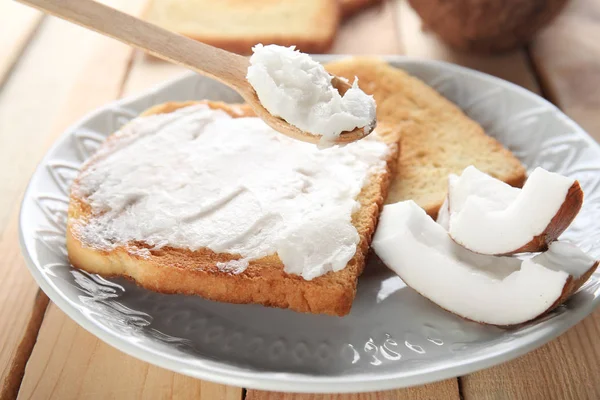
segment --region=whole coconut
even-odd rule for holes
[[[460,50],[486,53],[507,51],[527,43],[540,28],[546,24],[559,13],[567,0],[409,0],[410,4],[420,16],[426,29],[433,31],[445,42],[451,46]]]

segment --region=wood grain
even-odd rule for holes
[[[390,54],[398,54],[402,52],[402,46],[398,38],[397,31],[395,13],[396,15],[396,6],[395,1],[384,1],[383,3],[367,9],[349,19],[342,24],[338,32],[330,52],[334,54],[377,54],[381,55]]]
[[[25,48],[30,38],[38,26],[42,18],[41,13],[29,8],[15,3],[11,1],[0,2],[0,87],[4,82],[13,66]]]
[[[110,40],[66,22],[48,17],[42,24],[16,68],[0,93],[0,182],[2,182],[2,196],[0,196],[0,233],[2,232],[16,204],[39,160],[47,149],[47,145],[70,124],[85,113],[111,98],[119,89],[125,71],[116,70],[114,64],[93,53],[97,47],[100,55],[105,50],[112,51]],[[97,64],[97,74],[117,74],[108,80],[100,79],[90,82],[80,81],[78,77],[89,64]],[[74,87],[83,85],[95,95],[86,96],[70,104],[66,104]],[[131,51],[125,46],[117,44],[114,59],[127,60]],[[104,45],[110,46],[103,50]]]
[[[15,213],[0,242],[0,274],[2,278],[0,282],[0,399],[8,399],[16,397],[24,371],[26,362],[30,355],[43,317],[43,313],[48,303],[46,296],[37,290],[37,286],[25,266],[20,253],[18,241],[18,220]]]
[[[241,400],[241,389],[220,385],[198,380],[156,367],[131,357],[104,343],[80,327],[52,303],[47,313],[31,358],[28,364],[18,399],[105,399],[109,398],[130,399],[180,399],[223,400]]]
[[[23,381],[20,398],[168,398],[241,399],[241,390],[198,381],[157,368],[120,353],[97,339],[78,326],[54,306],[50,306],[43,324]],[[464,399],[547,398],[600,398],[598,385],[600,350],[600,316],[598,311],[561,338],[526,356],[506,364],[462,378]],[[44,305],[32,306],[37,300],[35,286],[22,264],[16,243],[16,218],[14,212],[0,242],[0,250],[5,258],[0,261],[0,328],[0,370],[3,378],[8,374],[6,366],[18,366],[11,351],[20,342],[22,348],[32,341],[35,322],[42,318],[33,311],[44,309]],[[537,91],[536,82],[523,51],[492,59],[469,56],[449,51],[420,30],[418,20],[402,4],[397,15],[404,40],[378,40],[372,36],[354,42],[357,49],[352,48],[351,29],[342,28],[342,33],[350,37],[335,45],[338,53],[392,53],[404,50],[410,55],[448,60],[497,75]],[[100,71],[104,65],[109,69],[96,80],[64,78],[75,88],[54,126],[63,127],[90,108],[106,101],[102,96],[117,96],[126,75],[129,52],[120,53],[114,58],[112,45],[100,46],[95,45],[87,72]],[[583,124],[595,124],[592,107],[577,103],[578,97],[585,98],[594,87],[581,89],[575,82],[577,75],[570,68],[594,75],[588,64],[570,67],[556,62],[554,70],[540,68],[541,55],[553,52],[536,43],[532,47],[534,60],[543,73],[545,87],[557,103],[574,113],[581,113]],[[459,394],[456,379],[404,390],[348,395],[303,395],[248,391],[247,399],[315,400],[384,399],[457,399]],[[142,57],[137,57],[124,87],[127,93],[135,92],[182,70],[163,63],[146,63]],[[29,136],[18,144],[14,159],[39,138],[55,137],[60,128]],[[393,13],[375,15],[384,26],[394,27]],[[9,85],[0,96],[0,116],[8,103],[2,97]],[[106,86],[105,76],[114,77],[119,77]],[[24,61],[22,59],[11,80],[15,79]],[[571,101],[562,95],[568,89]],[[366,22],[362,32],[370,33]],[[0,126],[0,140],[6,131]],[[577,22],[582,24],[584,19],[578,15]],[[598,53],[589,57],[599,60]],[[19,79],[19,85],[25,85],[25,80]],[[0,142],[0,152],[6,147]],[[549,43],[558,38],[550,36]],[[33,310],[23,314],[22,309]],[[20,357],[21,366],[26,358]],[[99,96],[92,95],[98,89]]]
[[[156,367],[124,354],[101,341],[86,331],[69,318],[52,303],[40,329],[38,340],[30,357],[19,394],[20,399],[89,399],[120,398],[165,399],[190,398],[205,400],[241,400],[242,389],[197,380]],[[129,56],[123,57],[107,47],[103,47],[89,60],[92,65],[103,64],[105,69],[110,67],[112,79],[96,83],[88,74],[97,72],[93,66],[87,67],[66,106],[67,111],[59,120],[61,124],[70,123],[72,118],[68,113],[88,107],[96,107],[91,99],[89,104],[77,104],[92,90],[101,90],[88,85],[99,85],[106,86],[105,98],[102,103],[118,97],[121,92],[126,95],[134,94],[153,85],[182,73],[185,69],[137,54],[133,62],[125,84],[123,78],[129,62]]]
[[[516,360],[462,378],[464,400],[479,399],[600,399],[600,310],[597,311],[556,340]],[[532,58],[540,76],[544,90],[554,102],[599,140],[600,136],[600,102],[597,92],[600,87],[600,45],[597,39],[600,35],[600,3],[591,1],[574,0],[556,20],[531,44]]]
[[[406,55],[414,57],[447,61],[493,75],[512,82],[535,92],[538,90],[536,80],[529,66],[527,54],[522,50],[502,55],[490,56],[481,56],[458,52],[447,47],[432,34],[425,32],[421,29],[421,22],[418,16],[405,0],[400,0],[398,4],[397,21]]]
[[[91,0],[16,0],[48,13],[62,18],[113,38],[134,47],[145,51],[155,56],[186,67],[199,73],[209,76],[245,93],[252,90],[246,78],[246,73],[249,63],[246,57],[217,48],[169,31],[141,19],[95,1]]]
[[[559,338],[524,356],[504,364],[461,378],[464,400],[500,400],[504,399],[551,400],[561,400],[600,399],[600,344],[598,339],[600,335],[600,310],[598,310]]]
[[[58,108],[56,101],[61,99],[63,93],[62,86],[48,78],[53,68],[57,78],[62,78],[61,73],[71,73],[69,66],[57,65],[55,57],[62,55],[59,49],[51,54],[47,49],[53,43],[59,43],[73,32],[63,31],[64,26],[47,20],[29,49],[21,60],[17,69],[0,93],[0,180],[2,184],[2,195],[0,199],[0,251],[3,256],[0,260],[0,273],[3,277],[0,281],[0,398],[12,398],[16,396],[28,357],[31,352],[48,301],[46,296],[41,294],[24,264],[19,250],[17,226],[18,199],[43,150],[38,141],[50,131],[49,126]],[[64,62],[69,63],[74,57],[65,57]],[[44,65],[48,68],[40,72],[39,65]],[[30,118],[35,109],[36,118]],[[5,7],[6,3],[1,3],[0,8]]]
[[[0,270],[0,366],[0,398],[12,398],[17,390],[47,304],[46,295],[38,295],[38,288],[25,266],[18,244],[18,200],[29,175],[50,141],[54,140],[63,129],[84,113],[117,96],[126,72],[131,51],[128,47],[97,35],[70,31],[60,24],[48,19],[0,95],[0,171],[3,187],[0,220],[2,228]],[[72,85],[77,85],[80,99],[67,104],[60,120],[53,123],[64,93],[68,93]],[[81,81],[75,78],[83,68],[98,78],[91,80]],[[132,11],[139,9],[142,3],[137,0],[126,2],[125,8]],[[88,59],[90,64],[78,63],[79,58]],[[64,54],[65,44],[74,44],[65,48],[73,53]],[[87,57],[89,53],[86,49],[93,49],[91,58]],[[75,69],[71,63],[80,67]]]
[[[62,22],[47,20],[9,81],[3,88],[0,99],[0,178],[3,187],[0,199],[0,230],[3,234],[0,243],[1,254],[0,271],[3,277],[0,281],[0,366],[1,398],[13,396],[18,389],[25,365],[31,351],[47,302],[45,295],[39,295],[37,286],[25,266],[19,249],[17,228],[18,200],[31,172],[47,147],[44,143],[62,131],[66,125],[61,123],[52,130],[53,121],[63,99],[70,89],[70,84],[76,84],[72,74],[84,64],[77,61],[88,53],[84,50],[99,44],[97,40],[106,40],[94,34],[88,36],[72,31]],[[111,85],[106,80],[106,91],[96,90],[90,98],[96,98],[95,106],[107,100],[106,94]],[[69,123],[80,116],[83,109],[76,107],[70,110]],[[121,79],[118,74],[113,79],[117,80],[117,92],[107,97],[112,99],[118,92]],[[63,50],[66,38],[72,38],[67,43],[73,44],[69,52]],[[105,71],[106,64],[100,64],[97,71],[99,75]],[[109,51],[118,54],[124,51],[110,47]],[[124,50],[129,54],[130,50],[123,45]],[[84,105],[86,101],[80,101],[77,105]]]
[[[458,400],[460,398],[456,379],[450,379],[441,382],[409,388],[387,391],[374,392],[350,394],[308,394],[286,393],[257,391],[249,390],[245,400],[432,400],[436,399],[451,400]]]
[[[546,30],[542,31],[535,41],[531,44],[531,56],[545,91],[549,98],[593,136],[596,140],[600,142],[600,98],[598,94],[600,87],[600,2],[596,0],[572,0],[567,6],[559,17]]]

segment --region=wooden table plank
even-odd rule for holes
[[[45,295],[38,295],[38,288],[24,265],[18,243],[17,215],[19,208],[18,201],[30,175],[47,147],[48,136],[54,136],[64,129],[64,125],[52,130],[53,120],[71,88],[69,84],[74,84],[73,73],[83,65],[81,60],[87,53],[86,49],[95,46],[100,37],[93,33],[86,33],[68,23],[48,18],[0,94],[0,179],[2,183],[2,195],[0,199],[0,233],[3,233],[0,246],[3,256],[0,260],[0,272],[4,278],[0,282],[0,320],[2,324],[0,330],[0,397],[14,397],[35,339],[47,301]],[[105,92],[96,93],[99,105],[106,101]],[[79,117],[82,110],[78,108],[71,117]],[[64,47],[66,39],[72,46]]]
[[[526,399],[531,400],[561,400],[600,399],[600,340],[600,310],[598,310],[559,338],[524,356],[512,361],[462,378],[464,400]]]
[[[3,164],[0,170],[3,187],[1,217],[3,232],[0,247],[3,256],[0,260],[0,316],[0,398],[11,398],[15,396],[47,303],[45,295],[38,296],[38,288],[25,266],[19,249],[17,231],[18,199],[31,171],[47,147],[65,127],[86,112],[118,96],[132,50],[128,47],[77,27],[74,31],[63,22],[47,19],[35,40],[2,92],[0,99],[0,159]],[[61,120],[52,123],[63,99],[71,89],[76,84],[80,100],[66,105]],[[81,81],[74,79],[83,68],[93,76],[93,80]],[[142,4],[138,0],[125,3],[125,10],[134,10]],[[116,0],[105,0],[109,4],[122,3]],[[12,212],[7,224],[6,209]],[[89,60],[90,51],[96,57]]]
[[[108,398],[123,399],[168,399],[241,400],[241,389],[201,381],[159,368],[133,358],[102,342],[79,326],[53,304],[49,308],[33,353],[27,368],[18,399],[104,399]]]
[[[33,279],[27,270],[21,256],[17,239],[18,231],[16,213],[0,242],[0,252],[3,256],[0,260],[0,273],[2,277],[0,281],[0,399],[8,399],[16,397],[25,368],[26,363],[32,350],[48,301],[47,297],[39,291]]]
[[[0,282],[0,320],[2,324],[0,331],[0,398],[13,397],[18,389],[27,359],[32,349],[47,302],[45,295],[40,295],[36,285],[24,266],[17,241],[17,226],[18,198],[44,149],[40,141],[50,130],[50,125],[67,90],[55,78],[62,79],[72,72],[71,65],[76,64],[78,55],[58,49],[52,52],[48,51],[52,43],[59,43],[73,34],[67,23],[50,19],[45,22],[23,58],[0,94],[0,180],[2,184],[2,195],[0,199],[0,250],[4,256],[0,260],[0,270],[3,278]],[[73,44],[76,51],[82,51],[78,42]],[[6,3],[2,3],[0,7],[6,7]]]
[[[232,389],[232,395],[222,386],[202,383],[165,371],[133,359],[107,346],[80,328],[52,305],[44,322],[38,344],[27,372],[27,383],[23,382],[22,398],[36,398],[46,392],[58,381],[53,398],[70,398],[69,396],[92,398],[145,396],[156,393],[156,397],[167,397],[201,395],[205,398],[239,398],[237,389]],[[249,391],[247,398],[296,399],[350,399],[403,398],[398,396],[409,396],[413,398],[457,398],[458,392],[455,380],[449,380],[447,385],[443,383],[402,391],[343,396],[339,395],[328,396],[290,395]],[[513,68],[514,61],[499,61],[499,64],[483,60],[475,60],[458,57],[454,61],[479,68],[485,71],[503,65]],[[535,82],[530,75],[522,75],[520,66],[515,70],[509,71],[505,68],[499,68],[498,73],[507,73],[507,78],[527,87],[535,87]],[[114,365],[125,364],[133,375],[132,382],[123,379],[123,373],[116,377]],[[71,345],[73,349],[93,349],[82,351],[80,355],[74,350],[71,356],[64,355],[63,360],[49,353],[69,353],[65,351],[59,351],[59,346]],[[132,75],[128,82],[127,90],[131,91],[144,86],[145,78],[141,75],[137,82]],[[159,80],[171,74],[170,68],[151,69],[153,79]],[[528,67],[522,54],[518,53],[514,56],[517,65]],[[144,391],[140,378],[146,372],[148,389]],[[408,48],[418,42],[408,42],[407,52],[420,50],[419,46]],[[86,384],[72,385],[73,381],[79,379]],[[57,340],[57,351],[53,352],[53,339]],[[48,372],[57,370],[61,373],[58,377]],[[68,383],[77,388],[73,389],[62,387]],[[170,389],[179,389],[185,391],[171,393]],[[178,383],[169,385],[169,377]],[[428,56],[436,57],[434,50]],[[589,329],[597,331],[597,326],[593,326]]]
[[[193,398],[203,400],[242,400],[242,389],[199,380],[156,367],[127,355],[106,344],[82,328],[51,303],[42,325],[37,342],[29,360],[19,395],[19,399],[68,399],[141,398],[145,399],[184,398]],[[137,53],[125,84],[121,91],[122,74],[116,74],[120,79],[119,84],[114,86],[111,94],[114,99],[123,91],[125,95],[133,95],[155,84],[183,73],[185,69],[153,59]],[[78,90],[73,93],[69,104],[77,103],[87,92]],[[110,61],[116,67],[124,68],[128,63],[128,57]],[[91,62],[96,63],[111,54],[100,50]],[[82,79],[82,86],[89,80],[89,75],[85,73]],[[69,119],[67,114],[61,120]]]
[[[456,378],[431,384],[408,388],[388,391],[348,394],[308,394],[286,393],[255,391],[248,391],[246,400],[432,400],[436,399],[451,400],[459,400],[460,397]]]
[[[525,356],[497,367],[470,375],[463,379],[463,391],[466,400],[511,398],[520,399],[600,399],[600,310],[597,311],[556,340]],[[551,26],[541,33],[530,47],[536,69],[540,74],[540,80],[545,93],[559,106],[600,141],[600,98],[597,94],[600,84],[600,2],[574,0]]]
[[[45,20],[13,73],[0,92],[0,152],[2,192],[0,199],[0,234],[14,210],[13,205],[17,202],[37,164],[51,142],[70,124],[86,112],[108,100],[119,87],[123,74],[109,64],[101,62],[94,71],[100,75],[116,73],[112,84],[102,85],[107,80],[97,79],[98,85],[94,86],[86,82],[79,82],[77,78],[83,69],[93,62],[89,61],[93,51],[108,40],[95,33],[64,21],[49,17]],[[73,88],[82,84],[94,94],[68,105],[65,104]],[[124,46],[120,47],[126,51],[118,51],[115,56],[127,59],[130,51]],[[70,108],[62,122],[56,120],[66,108]]]
[[[534,64],[539,74],[545,91],[550,99],[592,135],[596,140],[600,142],[600,119],[599,115],[600,105],[600,31],[600,2],[596,0],[572,0],[558,18],[554,21],[550,27],[541,33],[531,46],[531,53]]]
[[[12,1],[0,2],[0,88],[24,49],[32,35],[38,26],[42,18],[42,14],[35,10]]]

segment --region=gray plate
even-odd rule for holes
[[[563,306],[542,319],[516,330],[502,330],[465,321],[440,309],[405,286],[399,278],[380,265],[370,265],[360,281],[357,296],[350,315],[343,318],[309,315],[252,305],[235,305],[212,302],[196,297],[155,294],[120,278],[109,280],[72,269],[67,261],[64,236],[69,187],[82,162],[96,150],[103,139],[149,106],[166,101],[208,99],[235,102],[240,98],[223,85],[196,75],[189,74],[138,96],[112,103],[89,115],[68,130],[46,155],[32,178],[23,201],[20,221],[22,249],[31,272],[41,287],[56,304],[80,325],[111,345],[137,358],[190,376],[248,388],[302,392],[352,392],[378,390],[419,384],[464,374],[508,360],[531,350],[557,336],[589,314],[599,301],[600,286],[598,273]],[[516,154],[530,168],[539,166],[579,179],[586,195],[584,207],[573,225],[564,235],[596,257],[600,257],[600,231],[596,225],[600,218],[600,147],[578,126],[548,102],[517,86],[487,75],[444,63],[396,57],[391,62],[423,80],[453,101]]]

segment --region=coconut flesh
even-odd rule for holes
[[[438,221],[447,228],[451,237],[459,244],[474,252],[491,255],[500,255],[542,251],[566,229],[580,210],[583,200],[583,194],[578,182],[570,178],[538,168],[533,171],[522,189],[514,188],[470,166],[466,168],[460,176],[453,175],[449,176],[449,186],[447,200],[440,210]]]
[[[374,251],[387,266],[399,275],[407,285],[446,310],[468,319],[483,323],[506,326],[524,323],[537,317],[558,305],[581,286],[597,266],[597,262],[589,257],[574,245],[563,242],[551,243],[547,252],[526,259],[483,255],[474,253],[457,244],[443,227],[435,222],[414,201],[406,201],[384,206],[378,225],[372,244]]]

